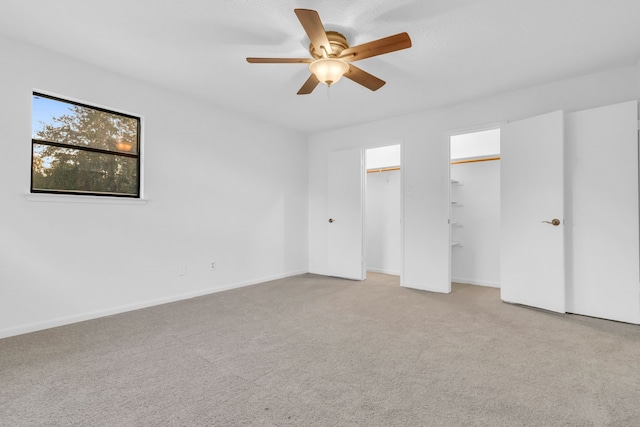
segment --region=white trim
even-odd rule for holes
[[[136,310],[155,306],[189,299],[233,289],[249,286],[307,273],[307,270],[300,270],[291,272],[222,286],[214,288],[203,289],[198,291],[166,297],[105,309],[47,320],[14,327],[5,328],[0,330],[0,339],[24,334],[37,331],[71,324],[94,319]]]
[[[400,144],[401,165],[400,174],[400,270],[399,274],[400,278],[400,286],[404,286],[405,258],[405,236],[404,238],[405,229],[404,225],[405,221],[404,211],[405,195],[404,191],[405,187],[405,142],[403,137],[399,142]]]
[[[448,267],[447,282],[446,287],[449,294],[451,291],[452,265],[452,249],[454,245],[452,245],[453,234],[452,231],[452,206],[453,208],[452,199],[452,192],[451,188],[452,184],[451,171],[451,137],[455,135],[452,133],[445,133],[445,139],[446,147],[447,177],[446,181],[447,185],[447,201],[448,213],[447,230],[449,238],[448,239],[446,253]],[[456,186],[461,183],[455,182]]]
[[[367,280],[367,267],[366,224],[366,184],[367,180],[366,171],[366,149],[360,148],[360,189],[361,229],[361,254],[360,261],[361,263],[360,280]]]

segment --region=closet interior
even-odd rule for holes
[[[496,287],[500,286],[500,128],[450,135],[450,231],[451,253],[451,282]]]
[[[401,245],[401,148],[399,144],[367,149],[365,153],[366,157],[365,221],[365,242],[366,250],[365,255],[367,271],[396,275],[400,276],[402,262]]]

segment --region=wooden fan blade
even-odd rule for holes
[[[247,57],[246,60],[250,63],[309,63],[313,62],[313,59],[307,58],[263,58]]]
[[[351,64],[349,64],[349,71],[343,75],[347,78],[373,91],[375,91],[384,85],[386,82],[378,78]]]
[[[321,20],[317,12],[313,10],[303,9],[295,9],[294,11],[308,36],[314,48],[319,52],[324,48],[328,55],[333,53],[332,49]]]
[[[405,32],[356,46],[348,48],[342,51],[340,58],[348,62],[355,61],[408,48],[412,46],[411,40],[408,34]]]
[[[320,82],[319,81],[314,74],[311,74],[310,76],[296,94],[301,95],[310,94]]]

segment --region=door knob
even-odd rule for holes
[[[328,222],[331,223],[333,223],[335,220],[333,218],[329,218]]]
[[[546,223],[550,224],[554,226],[556,226],[560,225],[561,221],[559,219],[555,218],[553,220],[549,221],[542,221],[542,223]]]

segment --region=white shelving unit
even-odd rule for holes
[[[459,240],[459,236],[455,236],[459,233],[454,233],[454,229],[458,229],[462,227],[461,223],[455,219],[455,210],[452,208],[459,208],[463,206],[463,204],[456,200],[451,200],[450,207],[451,205],[450,214],[450,225],[451,247],[461,246],[461,242]],[[454,187],[458,187],[464,185],[459,181],[451,178],[451,197],[456,199],[457,195],[453,190]]]

